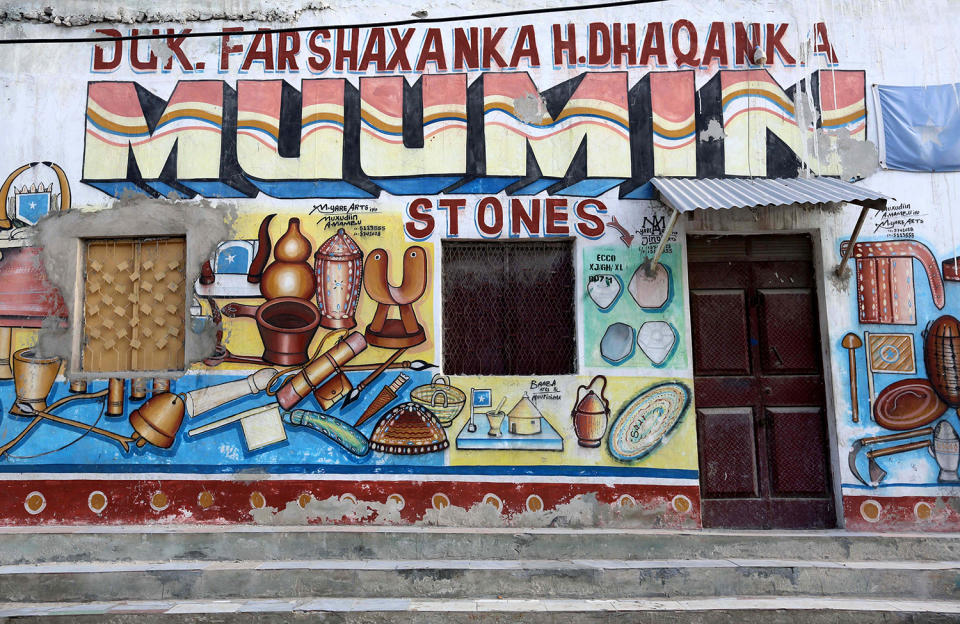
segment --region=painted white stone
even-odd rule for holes
[[[643,324],[637,334],[637,344],[646,356],[656,365],[663,363],[673,349],[677,339],[676,333],[667,321],[648,321]]]
[[[587,287],[588,294],[595,304],[602,310],[607,310],[615,304],[621,294],[623,286],[619,277],[612,274],[598,274],[590,277]]]

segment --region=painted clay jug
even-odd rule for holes
[[[313,269],[307,261],[311,253],[311,242],[300,232],[300,219],[291,217],[287,231],[277,242],[274,248],[274,262],[269,265],[263,273],[260,285],[261,294],[268,300],[283,297],[294,297],[307,300],[314,295],[316,282]]]
[[[588,448],[596,448],[600,446],[602,438],[606,430],[610,412],[609,403],[604,394],[607,381],[603,375],[596,375],[588,385],[582,385],[578,388],[576,397],[577,401],[572,412],[573,425],[580,446]],[[592,388],[598,380],[602,381],[598,395]],[[580,395],[583,390],[589,391],[581,399]]]

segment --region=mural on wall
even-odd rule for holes
[[[960,404],[960,362],[957,355],[960,344],[960,322],[949,312],[951,291],[947,270],[950,260],[943,262],[944,271],[928,245],[916,240],[895,238],[859,242],[853,247],[856,312],[856,330],[844,334],[839,344],[847,364],[851,417],[840,421],[841,436],[846,442],[848,476],[844,480],[844,490],[856,495],[860,507],[847,510],[848,520],[855,524],[889,521],[903,488],[929,488],[933,497],[946,492],[942,489],[957,481],[957,467],[960,460],[960,441],[956,409]],[[920,495],[909,499],[915,521],[927,521],[938,515],[929,496]],[[914,282],[914,264],[918,263],[927,279]],[[846,240],[839,245],[840,254],[850,245]]]
[[[632,523],[699,526],[698,467],[682,231],[673,231],[657,264],[650,261],[666,228],[663,208],[650,200],[652,176],[797,175],[800,168],[839,176],[839,160],[807,151],[806,141],[832,133],[864,141],[866,74],[839,66],[824,23],[800,34],[792,24],[704,23],[698,50],[697,25],[685,19],[644,24],[614,9],[621,22],[515,23],[488,27],[380,28],[220,36],[214,50],[191,39],[152,42],[173,52],[164,63],[123,41],[90,47],[90,65],[68,80],[76,113],[57,120],[58,135],[75,139],[45,146],[60,165],[9,163],[0,226],[0,380],[0,474],[42,476],[3,486],[23,489],[24,505],[0,521],[174,519],[205,522],[242,521],[330,495],[371,509],[359,520],[420,521],[451,506],[491,505],[497,513],[542,516],[583,498]],[[444,369],[444,249],[456,239],[509,247],[544,238],[569,244],[575,337],[562,373],[484,374]],[[205,199],[221,209],[230,232],[194,264],[185,251],[195,233],[159,237],[153,232],[79,240],[78,300],[65,302],[44,271],[29,233],[59,211],[110,208],[144,195],[156,202]],[[547,320],[525,312],[531,299],[552,296],[535,280],[555,270],[507,260],[498,269],[512,290],[494,288],[478,268],[476,304],[454,319],[472,351],[550,350],[557,338]],[[877,304],[894,324],[914,314],[911,257],[923,251],[906,243],[878,254],[857,245],[858,268],[871,259],[875,276],[896,270],[895,291]],[[878,380],[877,404],[886,399],[881,377],[911,372],[889,350],[913,348],[892,333],[861,338],[879,359],[860,379]],[[46,322],[73,333],[70,353],[44,353],[34,331]],[[187,336],[212,331],[216,346],[199,361],[188,362]],[[801,73],[786,41],[813,37]],[[509,309],[513,325],[489,323],[492,310]],[[927,435],[936,451],[948,431]]]

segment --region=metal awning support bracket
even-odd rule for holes
[[[655,273],[656,268],[665,249],[667,243],[672,233],[680,213],[677,209],[670,205],[670,203],[660,193],[660,201],[672,210],[672,213],[652,259],[649,259],[643,263],[644,268],[647,275],[652,277]]]
[[[851,236],[845,252],[839,264],[835,270],[835,274],[839,277],[843,277],[844,271],[847,263],[853,252],[853,248],[856,243],[867,215],[870,209],[884,210],[886,206],[886,201],[859,201],[854,203],[862,206],[862,208],[856,224]]]

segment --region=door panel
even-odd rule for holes
[[[701,480],[701,491],[715,497],[731,498],[736,497],[755,497],[759,495],[757,478],[756,453],[754,446],[754,420],[753,411],[749,406],[739,408],[712,408],[697,410],[698,420],[698,436],[702,439],[710,439],[711,457]]]
[[[835,516],[830,484],[817,300],[809,237],[803,236],[716,237],[688,237],[688,249],[695,392],[704,526],[739,528],[821,528],[834,526]]]
[[[817,318],[813,313],[815,302],[815,293],[810,289],[762,289],[758,289],[762,309],[760,316],[760,347],[761,365],[764,372],[773,374],[796,373],[819,373],[819,340],[817,336],[819,328],[813,325]]]
[[[707,375],[717,375],[750,374],[749,348],[747,339],[748,331],[746,320],[746,301],[744,292],[740,290],[699,290],[691,292],[691,306],[693,317],[696,321],[693,339],[696,344],[694,350],[695,368]],[[699,313],[701,309],[710,313]]]
[[[827,467],[819,455],[808,455],[807,448],[812,446],[819,447],[825,446],[824,416],[818,408],[767,408],[767,421],[773,425],[769,428],[769,445],[773,459],[771,465],[773,470],[772,475],[773,494],[778,496],[827,495]]]

